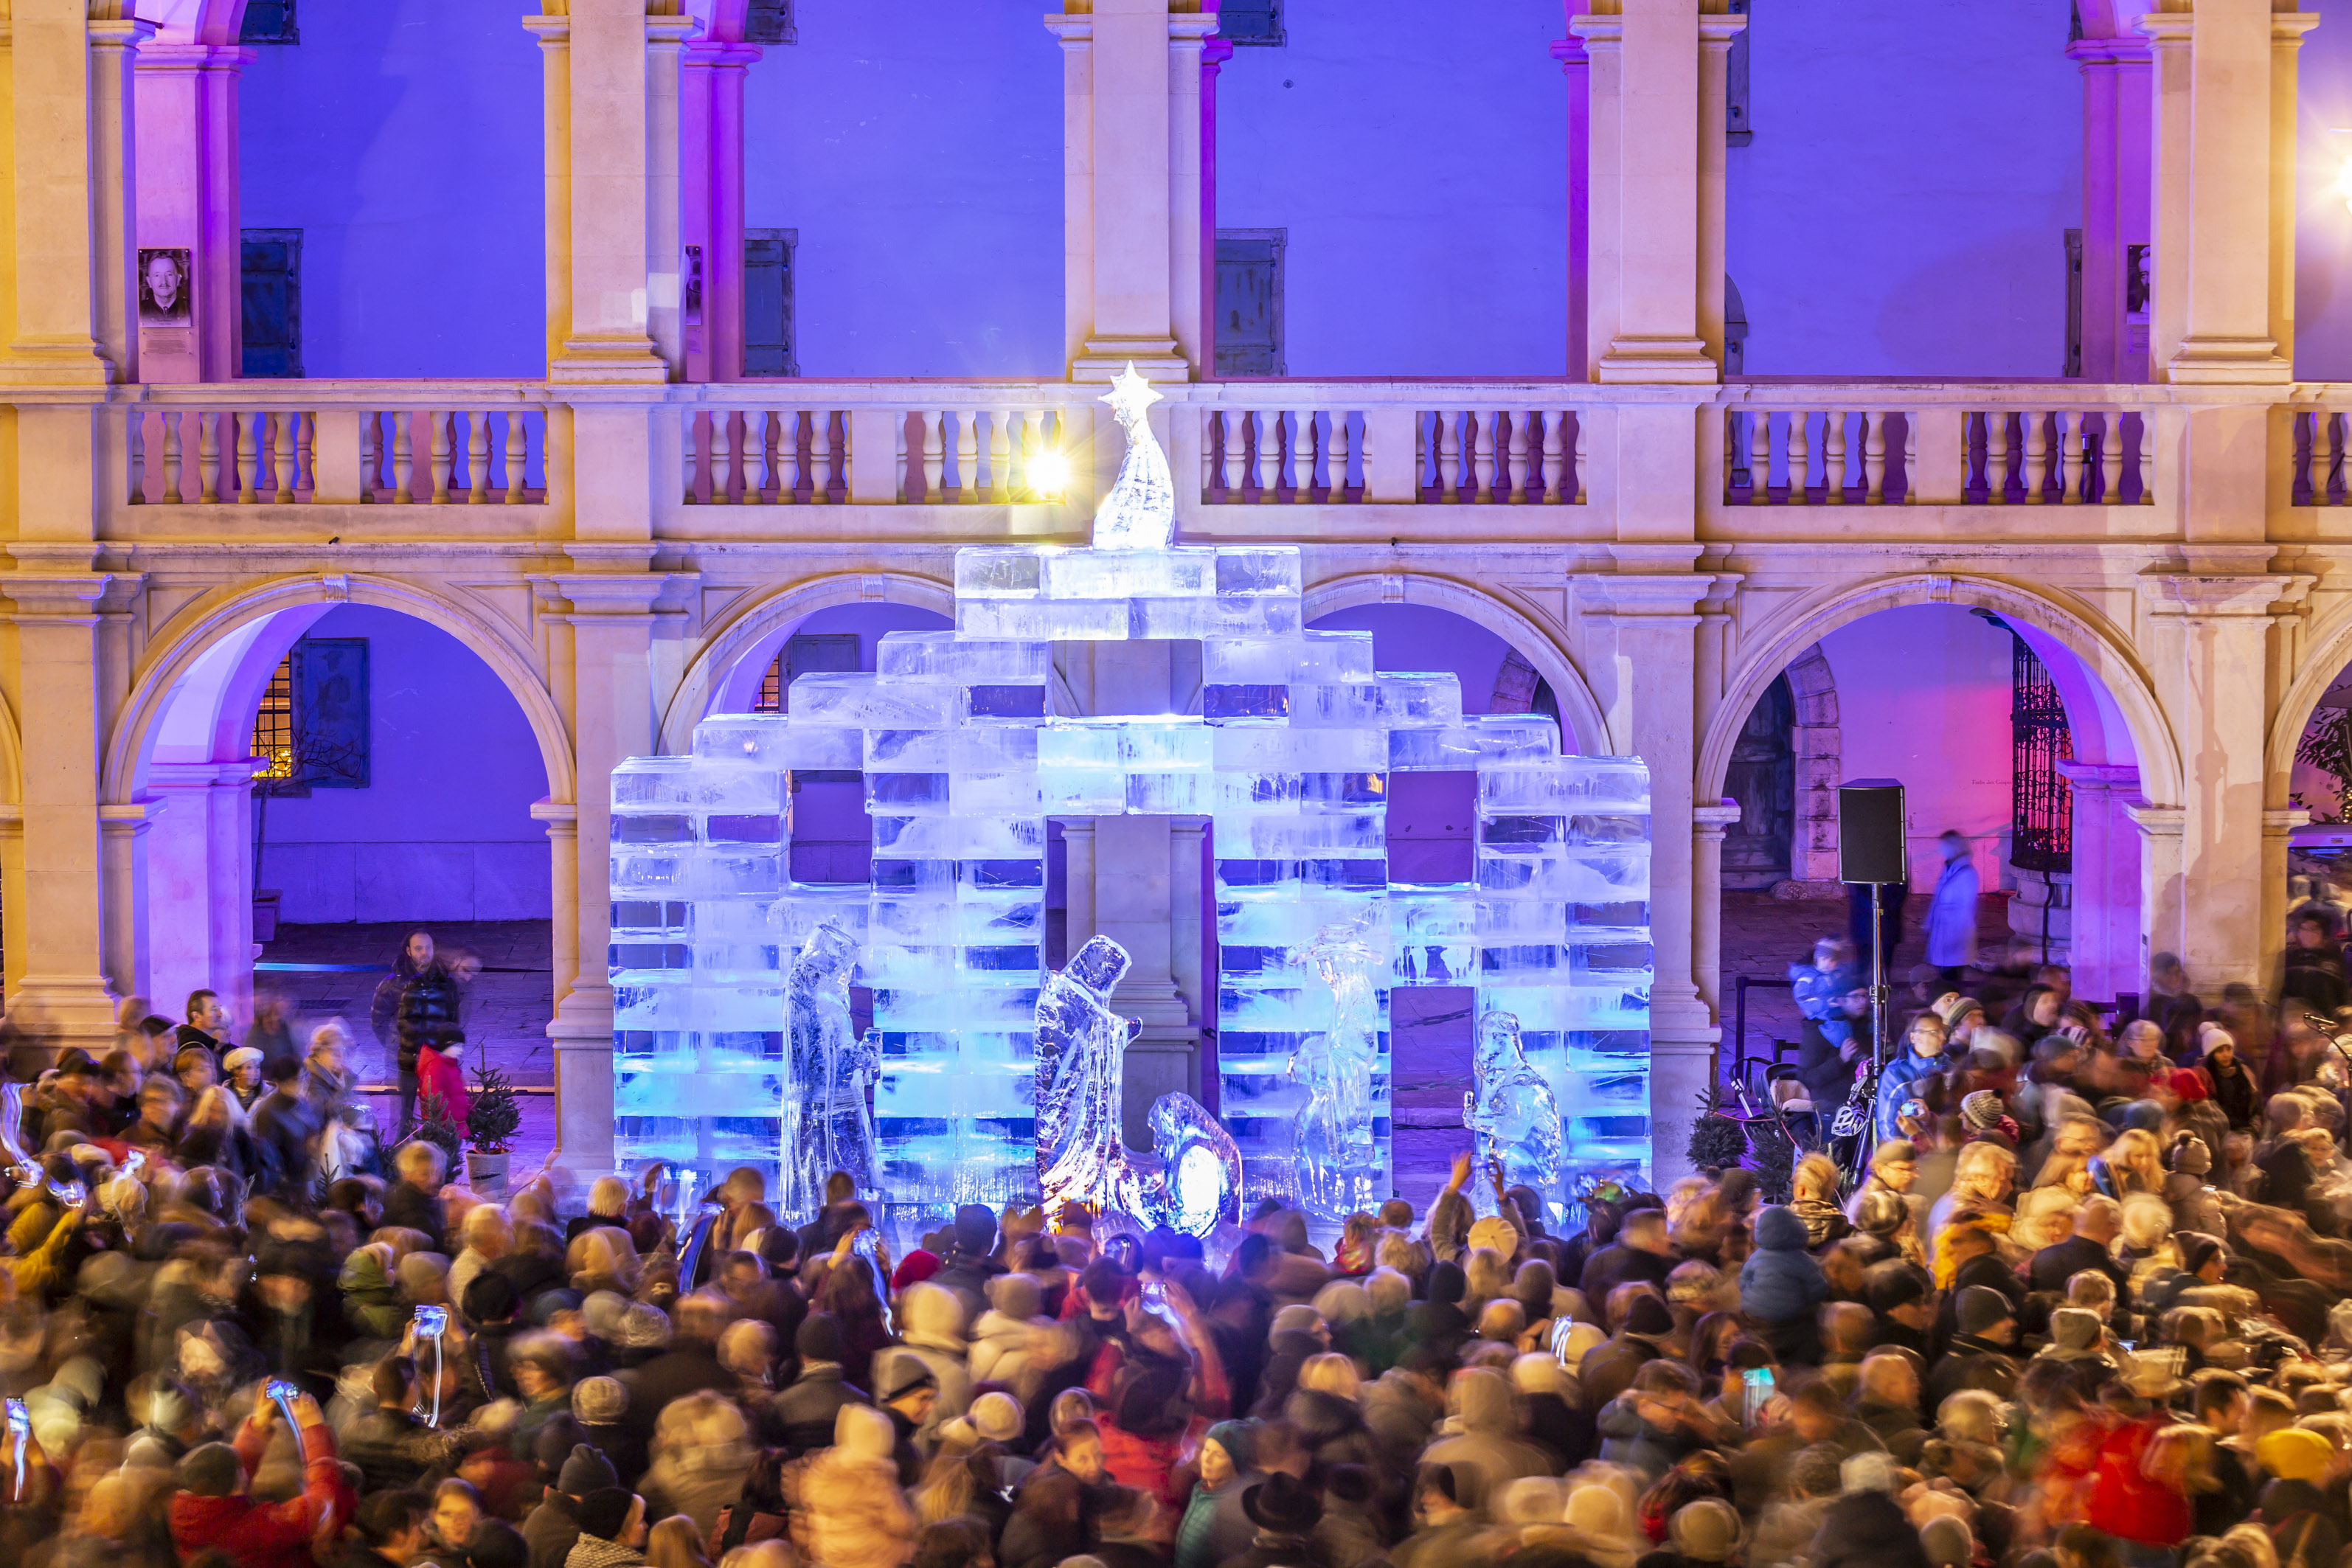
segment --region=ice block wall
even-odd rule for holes
[[[1332,1024],[1333,998],[1308,954],[1320,932],[1363,921],[1389,985],[1475,985],[1478,1006],[1518,1014],[1530,1061],[1552,1081],[1562,1112],[1569,1175],[1644,1172],[1647,1162],[1648,827],[1646,772],[1639,762],[1561,756],[1556,724],[1542,715],[1464,716],[1454,677],[1374,671],[1370,634],[1305,631],[1299,551],[1285,546],[1126,552],[1008,545],[958,552],[956,630],[886,635],[875,673],[804,675],[792,686],[788,716],[715,716],[698,726],[692,757],[633,760],[613,777],[617,1145],[625,1162],[657,1156],[711,1167],[776,1163],[782,1063],[782,973],[809,931],[832,919],[861,943],[859,982],[870,987],[883,1064],[874,1102],[886,1197],[925,1210],[1034,1195],[1033,1018],[1041,982],[1045,819],[1141,813],[1208,817],[1214,841],[1220,1115],[1242,1149],[1247,1198],[1296,1195],[1293,1144],[1307,1097],[1299,1052]],[[1199,714],[1099,718],[1047,711],[1053,643],[1127,638],[1198,639],[1204,675]],[[1390,773],[1453,770],[1479,774],[1475,879],[1459,885],[1391,884],[1384,832]],[[860,770],[875,836],[871,884],[807,886],[788,879],[792,771]],[[1378,1194],[1391,1190],[1388,985],[1379,987],[1371,1112]]]

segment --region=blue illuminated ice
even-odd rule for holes
[[[1561,1121],[1554,1089],[1526,1059],[1518,1019],[1497,1009],[1479,1017],[1474,1061],[1474,1090],[1465,1097],[1465,1122],[1474,1136],[1473,1156],[1481,1168],[1499,1174],[1503,1187],[1524,1185],[1549,1199],[1560,1189]]]
[[[696,727],[691,756],[631,759],[611,775],[616,1152],[695,1167],[714,1182],[737,1163],[766,1169],[795,1218],[835,1165],[909,1216],[935,1216],[961,1203],[1034,1204],[1044,1192],[1192,1228],[1265,1195],[1307,1204],[1330,1220],[1375,1205],[1391,1191],[1389,1007],[1394,987],[1448,986],[1472,992],[1472,1016],[1516,1018],[1515,1044],[1481,1028],[1480,1080],[1508,1085],[1470,1106],[1479,1147],[1559,1208],[1580,1176],[1648,1174],[1649,797],[1642,762],[1563,755],[1558,721],[1544,713],[1465,714],[1454,675],[1378,671],[1370,633],[1306,631],[1302,553],[1295,545],[1171,546],[1172,494],[1136,379],[1122,378],[1127,458],[1089,548],[1006,543],[957,551],[955,630],[884,635],[874,671],[803,674],[777,715],[711,715]],[[1078,931],[1065,973],[1047,974],[1046,855],[1049,820],[1175,815],[1209,823],[1217,954],[1201,1001],[1214,1026],[1218,1114],[1175,1095],[1151,1107],[1150,1152],[1120,1137],[1122,1022],[1111,1013],[1105,955]],[[1202,680],[1196,711],[1136,715],[1080,714],[1055,666],[1057,641],[1196,639]],[[1472,866],[1462,882],[1392,881],[1386,816],[1393,775],[1421,771],[1476,775]],[[801,773],[856,773],[873,831],[866,881],[796,879],[793,805]],[[852,1037],[853,984],[871,999],[872,1032]]]

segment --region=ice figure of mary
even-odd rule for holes
[[[825,1181],[834,1170],[848,1173],[861,1196],[875,1192],[874,1134],[866,1102],[867,1084],[880,1065],[871,1043],[854,1036],[848,988],[856,952],[853,940],[829,922],[814,931],[792,963],[787,992],[789,1069],[782,1200],[787,1215],[814,1214],[823,1207]]]
[[[1035,1009],[1036,1156],[1040,1187],[1048,1212],[1066,1201],[1105,1209],[1118,1206],[1125,1151],[1121,1123],[1123,1054],[1134,1025],[1109,1008],[1109,994],[1129,967],[1129,956],[1118,942],[1100,934],[1089,939],[1042,990]]]
[[[1372,1079],[1378,1054],[1378,1006],[1374,975],[1381,958],[1364,939],[1364,919],[1328,926],[1307,951],[1320,981],[1332,992],[1333,1006],[1329,1028],[1307,1037],[1293,1052],[1286,1075],[1307,1091],[1296,1144],[1297,1188],[1301,1202],[1324,1219],[1341,1219],[1375,1203],[1377,1152],[1372,1126]]]
[[[1549,1204],[1553,1203],[1559,1176],[1562,1141],[1557,1100],[1551,1087],[1525,1058],[1519,1020],[1511,1013],[1496,1010],[1481,1016],[1474,1063],[1474,1091],[1465,1098],[1465,1119],[1474,1136],[1474,1155],[1483,1168],[1499,1169],[1502,1187],[1526,1185]]]

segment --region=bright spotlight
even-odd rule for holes
[[[1050,450],[1039,454],[1031,464],[1028,475],[1032,490],[1040,497],[1059,497],[1066,488],[1070,475],[1069,461],[1060,451]]]

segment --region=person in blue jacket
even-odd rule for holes
[[[1953,1064],[1946,1050],[1946,1030],[1938,1016],[1926,1011],[1912,1022],[1903,1049],[1892,1058],[1879,1075],[1874,1108],[1877,1136],[1882,1142],[1904,1138],[1899,1113],[1905,1102],[1915,1098],[1926,1098],[1923,1087],[1925,1080],[1950,1070]]]

